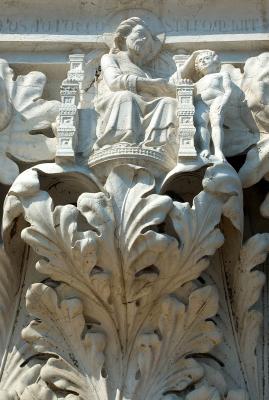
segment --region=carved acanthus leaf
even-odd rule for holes
[[[242,187],[247,188],[257,183],[263,178],[268,181],[269,179],[269,165],[268,161],[269,147],[269,139],[268,135],[263,135],[260,140],[256,145],[248,151],[245,163],[243,165],[239,171],[239,176],[242,182]],[[268,218],[269,216],[269,196],[268,193],[260,208],[262,216]]]
[[[257,234],[249,239],[242,248],[238,264],[229,271],[231,290],[231,297],[232,307],[236,322],[236,327],[238,336],[238,340],[240,348],[240,355],[247,379],[247,383],[250,396],[253,400],[262,396],[260,392],[259,375],[259,369],[257,363],[257,357],[256,350],[262,322],[262,313],[252,308],[260,297],[265,280],[265,275],[260,271],[252,269],[264,262],[267,256],[269,249],[269,234]]]
[[[224,239],[222,233],[216,226],[219,223],[222,211],[222,203],[221,199],[215,199],[209,193],[202,192],[194,198],[192,207],[187,203],[174,203],[175,207],[171,213],[172,222],[175,230],[180,241],[179,257],[180,267],[180,274],[177,278],[181,280],[180,285],[175,281],[171,283],[175,288],[190,280],[197,278],[200,274],[208,265],[208,256],[213,255],[218,247],[222,246]],[[206,206],[211,203],[210,207]]]
[[[6,184],[11,184],[19,173],[19,169],[15,162],[9,156],[25,162],[36,162],[42,160],[50,160],[54,158],[56,147],[56,138],[49,138],[42,134],[29,135],[29,132],[50,127],[55,120],[58,114],[60,105],[59,101],[46,101],[41,98],[46,81],[44,73],[33,71],[24,76],[18,76],[16,80],[13,80],[13,72],[6,60],[0,59],[0,71],[1,111],[0,132],[1,130],[0,149],[0,161],[1,171],[0,182]],[[6,102],[6,107],[2,106]],[[5,120],[5,123],[1,123]]]
[[[19,285],[20,280],[19,279],[14,268],[11,268],[10,262],[7,256],[3,247],[1,245],[0,250],[0,324],[1,328],[0,333],[0,366],[4,360],[6,346],[8,345],[9,333],[12,328],[13,319],[14,319],[15,306],[14,301]]]
[[[57,396],[47,387],[44,384],[36,383],[35,384],[28,386],[20,397],[20,400],[44,400],[42,399],[51,400],[57,400]]]
[[[218,307],[218,303],[217,294],[213,287],[207,287],[194,291],[189,298],[189,302],[187,307],[175,297],[169,296],[160,301],[158,312],[159,317],[154,332],[146,332],[139,335],[136,342],[137,350],[137,359],[140,379],[138,379],[136,392],[132,398],[137,400],[142,398],[148,400],[153,399],[160,400],[168,393],[177,393],[178,395],[191,385],[200,380],[204,374],[203,367],[194,360],[196,354],[207,353],[221,340],[221,335],[214,323],[207,320],[216,314]],[[132,386],[135,387],[134,382]]]
[[[87,328],[82,312],[82,304],[79,299],[75,298],[64,299],[58,305],[58,300],[56,292],[48,286],[41,284],[35,284],[28,290],[26,301],[28,310],[36,319],[31,322],[29,326],[22,331],[22,335],[24,339],[31,343],[37,353],[47,354],[52,357],[45,366],[41,376],[54,385],[56,389],[79,393],[84,400],[89,398],[96,399],[106,399],[105,380],[102,376],[101,372],[104,362],[103,352],[105,347],[105,334],[99,330]]]
[[[102,393],[101,400],[105,399],[109,391],[113,399],[118,389],[126,399],[131,398],[131,381],[134,389],[143,375],[149,374],[145,387],[146,393],[133,394],[137,399],[158,397],[167,396],[171,390],[189,391],[188,386],[200,379],[204,373],[203,365],[190,358],[196,353],[207,353],[219,342],[220,336],[214,324],[208,320],[218,311],[215,292],[209,289],[191,294],[187,308],[181,300],[169,295],[185,284],[197,278],[208,265],[208,259],[223,242],[223,236],[217,226],[229,198],[239,196],[233,184],[224,190],[221,185],[231,172],[227,165],[220,167],[214,166],[205,175],[204,190],[194,198],[192,207],[187,203],[172,202],[171,197],[154,193],[155,181],[152,175],[143,168],[130,165],[115,168],[110,174],[103,190],[97,193],[84,193],[77,198],[77,205],[53,206],[52,198],[39,188],[39,177],[37,171],[28,171],[29,179],[18,179],[9,192],[19,199],[25,220],[30,224],[22,232],[22,237],[41,257],[37,265],[38,270],[55,281],[64,282],[77,294],[59,301],[51,288],[43,285],[34,285],[28,295],[27,309],[37,318],[23,332],[24,337],[38,353],[46,354],[49,358],[41,373],[41,379],[57,390],[79,393],[82,399],[88,400],[86,393],[93,390],[92,385],[100,385],[94,394]],[[83,342],[81,313],[76,311],[81,300],[85,304],[86,317],[97,322],[97,333],[104,332],[109,342],[96,374],[91,367]],[[168,353],[171,358],[171,368],[159,368],[157,360],[163,358],[163,363]],[[143,353],[147,346],[151,349],[155,346],[155,355],[145,360]],[[169,312],[160,306],[164,298],[172,304]],[[108,382],[100,375],[104,364],[103,374],[108,376]],[[62,339],[66,334],[72,344]],[[91,382],[98,372],[98,382]],[[73,326],[76,322],[80,327],[77,332]],[[158,379],[151,374],[158,370]],[[167,319],[161,324],[160,315]],[[79,358],[79,365],[73,362]],[[95,331],[88,335],[96,335]]]
[[[217,164],[207,169],[203,181],[204,190],[194,197],[192,206],[188,203],[184,203],[174,202],[174,206],[169,215],[176,235],[179,241],[179,248],[176,253],[173,253],[171,259],[161,277],[161,285],[165,288],[165,292],[168,293],[173,291],[187,282],[197,278],[208,265],[208,258],[215,253],[216,249],[220,247],[224,241],[223,235],[218,227],[222,214],[232,219],[235,226],[241,229],[242,223],[242,218],[241,213],[236,214],[240,205],[242,200],[241,185],[236,173],[232,167],[226,164]],[[155,284],[156,291],[159,287]]]
[[[248,394],[250,399],[262,398],[262,375],[260,372],[259,356],[260,350],[258,346],[261,332],[262,316],[255,306],[260,297],[265,278],[265,274],[258,270],[252,270],[258,265],[265,261],[269,248],[269,234],[257,234],[249,239],[236,254],[236,242],[235,237],[227,239],[231,242],[220,251],[219,255],[215,257],[213,262],[209,270],[210,278],[206,277],[207,283],[215,282],[218,288],[221,306],[216,319],[216,323],[223,333],[224,339],[220,346],[213,350],[213,354],[217,359],[222,361],[221,369],[229,387],[237,386],[242,388],[243,398]],[[231,254],[231,246],[233,246],[233,253]]]
[[[0,389],[0,396],[1,400],[17,400],[19,399],[16,393],[15,394],[11,394],[7,391],[4,391]]]
[[[208,385],[204,385],[204,386],[198,388],[193,391],[189,394],[188,394],[184,400],[221,400],[224,398],[218,392],[215,388]],[[227,396],[225,396],[225,400],[249,400],[248,395],[244,392],[240,390],[233,390],[229,392]],[[174,398],[170,400],[176,400],[179,398],[175,399]]]
[[[116,241],[119,248],[121,261],[123,265],[123,269],[118,270],[119,276],[123,273],[123,278],[125,282],[125,291],[124,296],[127,302],[134,301],[148,294],[152,287],[154,282],[158,277],[168,260],[164,260],[164,255],[174,251],[177,246],[176,240],[166,234],[158,232],[158,226],[164,222],[173,206],[171,198],[152,193],[155,186],[155,180],[145,169],[129,166],[115,168],[110,175],[106,183],[106,189],[112,198],[112,204],[114,212]]]
[[[221,400],[221,397],[217,390],[215,388],[208,386],[203,386],[193,391],[189,394],[187,395],[185,400]]]
[[[20,196],[24,209],[25,219],[30,223],[30,227],[25,228],[22,232],[22,238],[42,257],[37,265],[37,270],[49,276],[54,280],[66,282],[86,294],[91,295],[94,301],[101,301],[97,291],[101,288],[103,297],[109,297],[109,289],[108,274],[104,273],[96,273],[93,269],[96,264],[96,241],[97,235],[95,231],[79,231],[78,225],[79,211],[75,206],[71,205],[53,207],[53,203],[52,199],[47,192],[30,188],[32,196],[29,197],[27,192],[23,191],[22,187],[17,185],[21,190],[13,193]],[[29,172],[36,177],[37,175],[35,171]]]
[[[243,187],[247,188],[255,184],[260,181],[264,177],[266,177],[269,172],[268,156],[269,148],[269,138],[265,134],[261,139],[257,144],[257,145],[248,151],[245,163],[243,165],[239,171],[239,176],[242,182]]]
[[[213,166],[208,168],[206,172],[202,183],[205,191],[206,192],[211,194],[215,200],[220,198],[223,203],[223,207],[222,211],[224,216],[229,219],[232,225],[243,235],[244,216],[243,211],[243,195],[241,182],[235,169],[229,163],[217,163]]]
[[[41,365],[40,360],[34,360],[29,359],[31,356],[30,347],[27,343],[23,343],[21,347],[18,348],[14,347],[9,353],[5,365],[4,373],[1,377],[0,388],[0,394],[6,393],[7,400],[17,400],[24,390],[26,386],[27,387],[36,381],[40,373]]]

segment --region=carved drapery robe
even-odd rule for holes
[[[95,100],[95,106],[96,110],[100,115],[97,126],[97,141],[94,148],[100,148],[106,145],[111,145],[119,142],[136,143],[144,141],[149,145],[154,146],[162,145],[167,141],[170,130],[169,128],[174,127],[176,123],[176,112],[177,104],[176,99],[169,97],[161,97],[155,98],[148,94],[144,93],[138,94],[136,91],[136,82],[138,77],[143,78],[150,78],[149,74],[145,72],[138,66],[131,62],[127,54],[122,51],[117,54],[108,54],[103,56],[101,62],[102,73],[99,81],[97,85],[97,94]]]

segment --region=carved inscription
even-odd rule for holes
[[[219,19],[215,20],[205,19],[195,19],[179,18],[175,17],[165,21],[163,21],[168,32],[189,33],[203,32],[201,33],[233,33],[262,32],[267,30],[269,24],[258,18],[234,19]]]
[[[77,20],[61,18],[50,19],[40,18],[28,20],[14,17],[4,17],[0,18],[0,33],[4,33],[8,34],[13,33],[24,33],[33,34],[37,33],[66,34],[100,34],[110,29],[107,21],[101,20],[94,18],[88,18],[84,20]],[[269,27],[269,23],[259,18],[233,19],[199,19],[171,17],[162,21],[164,25],[166,32],[170,33],[174,32],[184,34],[190,34],[198,32],[206,34],[215,33],[251,33],[266,32]]]

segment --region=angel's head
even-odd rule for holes
[[[215,51],[209,50],[204,50],[206,51],[202,51],[196,56],[195,63],[195,69],[198,73],[199,75],[203,76],[211,73],[215,73],[220,71],[221,67],[221,63],[218,55]]]

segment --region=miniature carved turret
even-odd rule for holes
[[[78,117],[78,111],[77,107],[79,100],[79,92],[80,86],[84,78],[84,54],[74,54],[69,56],[70,64],[70,69],[68,73],[67,79],[63,81],[61,88],[61,105],[57,130],[58,143],[56,155],[56,162],[60,164],[75,162],[75,155],[78,139],[78,126],[79,122]]]
[[[177,114],[178,120],[179,149],[178,156],[179,158],[183,157],[190,158],[196,158],[197,154],[194,143],[194,136],[196,131],[194,125],[193,118],[195,110],[193,103],[193,92],[194,84],[189,80],[181,80],[179,72],[180,67],[185,60],[186,56],[184,55],[177,55],[173,57],[176,64],[178,72],[177,94],[178,106]]]

